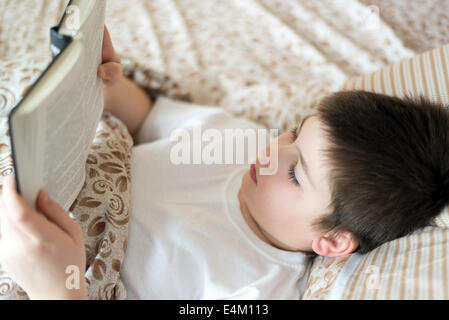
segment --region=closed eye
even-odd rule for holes
[[[291,164],[288,171],[289,178],[295,186],[300,186],[300,184],[297,178],[296,179],[295,168],[297,165],[297,163],[293,163],[295,164]],[[294,144],[297,138],[297,134],[298,126],[296,126],[290,130],[291,132],[291,142]]]
[[[297,134],[298,126],[293,127],[295,128],[290,129],[292,139],[291,142],[293,143],[295,142],[297,138]]]
[[[289,178],[295,186],[300,186],[300,184],[296,177],[295,170],[296,164],[292,164],[289,169],[288,172]]]

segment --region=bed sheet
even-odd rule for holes
[[[235,115],[243,116],[273,128],[287,129],[295,124],[301,117],[313,112],[313,108],[321,97],[337,89],[349,77],[370,72],[428,49],[449,42],[449,10],[442,10],[449,5],[445,0],[408,1],[356,0],[227,0],[135,0],[131,1],[108,0],[107,23],[117,51],[146,67],[166,75],[178,83],[182,90],[191,94],[194,103],[218,106],[226,109]],[[25,70],[28,59],[49,59],[49,28],[57,23],[68,0],[0,0],[0,61],[16,58],[23,62]],[[8,88],[0,88],[0,113],[12,99]],[[30,73],[20,79],[23,83],[32,81],[35,74]]]

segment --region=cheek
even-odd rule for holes
[[[291,186],[289,181],[283,177],[283,179],[274,176],[269,178],[265,179],[265,183],[261,184],[255,199],[257,202],[255,210],[252,211],[254,218],[260,226],[274,238],[279,241],[291,247],[303,247],[303,238],[307,236],[306,224],[302,215],[304,209],[300,200],[301,195],[294,185]]]
[[[278,174],[275,175],[263,176],[260,182],[255,198],[257,209],[261,217],[264,216],[268,218],[271,217],[275,217],[279,220],[290,211],[295,210],[296,206],[294,191],[285,177]]]

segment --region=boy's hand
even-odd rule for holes
[[[44,191],[40,192],[37,201],[37,208],[43,215],[30,208],[16,190],[14,176],[6,176],[3,188],[3,196],[0,200],[1,233],[0,244],[0,263],[5,271],[26,291],[30,299],[87,299],[87,291],[84,277],[86,260],[84,244],[82,231],[80,227],[59,204],[53,201],[45,202]]]
[[[105,25],[104,29],[104,33],[102,51],[102,63],[98,69],[98,76],[103,79],[104,84],[107,86],[111,86],[117,82],[121,78],[122,74],[122,68],[120,56],[115,52],[107,27]]]
[[[135,136],[151,109],[152,101],[146,92],[135,83],[124,76],[119,56],[115,51],[107,28],[105,26],[104,33],[102,59],[102,63],[98,70],[98,76],[103,79],[104,87],[104,110],[111,113],[125,124],[129,132],[133,138]]]

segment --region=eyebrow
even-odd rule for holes
[[[299,155],[301,164],[303,169],[306,174],[308,180],[311,185],[312,185],[314,189],[315,187],[311,180],[309,172],[309,168],[305,160],[304,159],[300,149],[298,145],[296,145]],[[312,116],[313,116],[313,114],[307,115],[309,116],[304,117],[298,129],[296,136],[300,136],[299,135],[304,124],[306,120]]]

